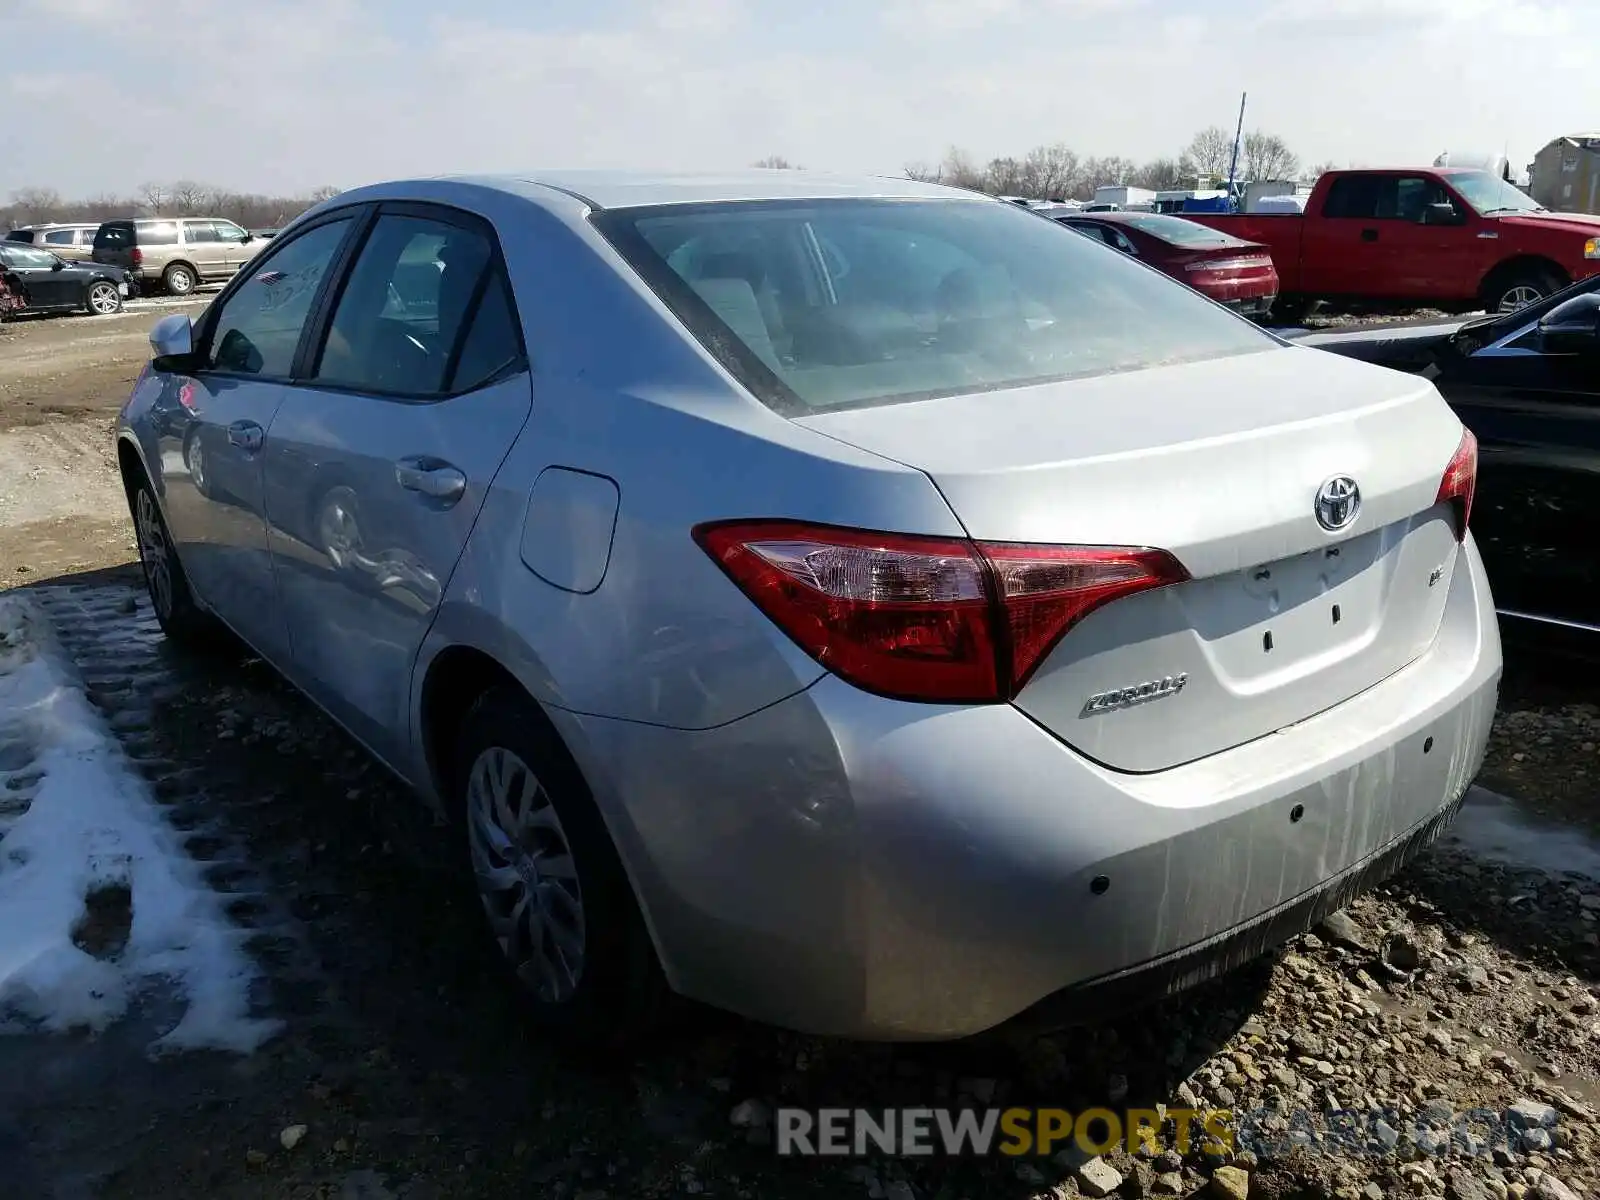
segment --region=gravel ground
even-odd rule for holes
[[[269,982],[258,1015],[284,1018],[288,1032],[251,1059],[142,1060],[143,1026],[95,1040],[0,1039],[0,1110],[28,1169],[57,1184],[75,1174],[103,1196],[489,1196],[532,1190],[551,1196],[1035,1196],[1091,1194],[1115,1171],[1123,1195],[1211,1193],[1215,1161],[1113,1154],[1096,1161],[819,1163],[775,1158],[763,1122],[777,1104],[880,1106],[931,1103],[1225,1107],[1247,1115],[1240,1164],[1250,1196],[1446,1195],[1564,1197],[1600,1188],[1600,1144],[1589,1124],[1600,1075],[1598,880],[1559,874],[1562,857],[1600,854],[1565,824],[1550,829],[1555,861],[1531,867],[1492,861],[1492,844],[1442,844],[1400,877],[1284,952],[1178,1000],[1106,1025],[1041,1040],[948,1047],[864,1047],[793,1036],[696,1009],[642,1054],[599,1067],[570,1061],[529,1034],[491,956],[444,839],[377,767],[257,662],[173,657],[126,572],[35,591],[126,744],[244,926]],[[1509,694],[1491,773],[1520,751],[1532,711],[1552,760],[1578,752],[1595,720],[1540,674],[1539,708],[1523,711]],[[1447,1115],[1481,1108],[1530,1114],[1508,1142],[1479,1156],[1449,1141]],[[1324,1131],[1327,1109],[1358,1110],[1361,1138],[1297,1145],[1296,1130]]]
[[[193,1054],[151,1061],[143,1049],[172,1013],[162,995],[101,1037],[0,1037],[0,1197],[477,1197],[530,1194],[568,1200],[679,1195],[936,1199],[1122,1194],[1378,1199],[1399,1196],[1552,1200],[1600,1194],[1600,1147],[1591,1110],[1600,1105],[1600,844],[1591,837],[1600,805],[1600,716],[1584,673],[1530,659],[1512,663],[1482,781],[1510,800],[1475,791],[1450,836],[1400,876],[1293,946],[1178,1000],[1060,1036],[941,1047],[865,1047],[799,1037],[689,1007],[650,1047],[604,1064],[577,1062],[531,1034],[498,970],[446,839],[380,769],[261,664],[236,654],[201,660],[175,655],[157,634],[131,568],[122,515],[81,498],[112,479],[92,433],[109,418],[104,397],[77,421],[39,420],[0,398],[0,425],[44,426],[61,458],[38,457],[37,489],[72,483],[9,529],[0,510],[0,580],[26,586],[54,623],[97,702],[242,927],[265,977],[255,1014],[284,1019],[285,1033],[249,1059]],[[942,1103],[1223,1107],[1240,1114],[1240,1144],[1223,1156],[1114,1153],[1033,1160],[823,1162],[777,1158],[768,1122],[775,1105]],[[1483,1108],[1497,1118],[1474,1126],[1452,1138],[1451,1116]],[[1327,1112],[1353,1110],[1332,1133]]]

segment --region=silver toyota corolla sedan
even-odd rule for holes
[[[154,607],[170,637],[195,641],[226,625],[451,819],[497,943],[541,1020],[577,1038],[630,1027],[667,990],[801,1030],[874,1039],[947,1039],[1053,1011],[1176,990],[1270,948],[1383,877],[1436,836],[1482,761],[1502,664],[1490,590],[1468,527],[1477,447],[1428,382],[1283,342],[1153,270],[1014,205],[912,182],[756,171],[719,176],[591,174],[411,181],[345,192],[287,227],[198,319],[169,315],[151,333],[155,357],[123,409],[116,443]]]

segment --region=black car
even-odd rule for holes
[[[68,262],[47,251],[14,242],[0,242],[0,267],[19,284],[23,293],[23,313],[86,312],[95,315],[111,315],[122,309],[124,299],[132,293],[127,273],[120,268],[89,262],[78,263]]]
[[[1479,474],[1469,521],[1486,565],[1504,633],[1513,637],[1536,632],[1589,657],[1600,652],[1600,442],[1600,279],[1598,275],[1514,312],[1475,319],[1417,323],[1408,326],[1290,335],[1297,342],[1430,378],[1479,442]]]

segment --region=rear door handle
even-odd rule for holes
[[[227,435],[230,445],[252,453],[260,450],[264,441],[264,430],[259,424],[249,421],[237,421],[228,426]]]
[[[452,503],[460,498],[466,487],[466,477],[460,470],[440,460],[419,456],[399,460],[395,467],[396,480],[402,488],[422,494],[434,499]]]
[[[1376,229],[1369,228],[1361,230],[1361,239],[1365,242],[1376,242],[1379,238],[1379,231]]]

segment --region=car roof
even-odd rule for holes
[[[805,170],[748,170],[710,173],[597,170],[546,171],[492,176],[451,176],[450,181],[497,188],[536,200],[538,189],[550,189],[578,199],[596,209],[688,203],[796,199],[873,198],[962,198],[989,199],[963,190],[899,178],[825,173]]]

